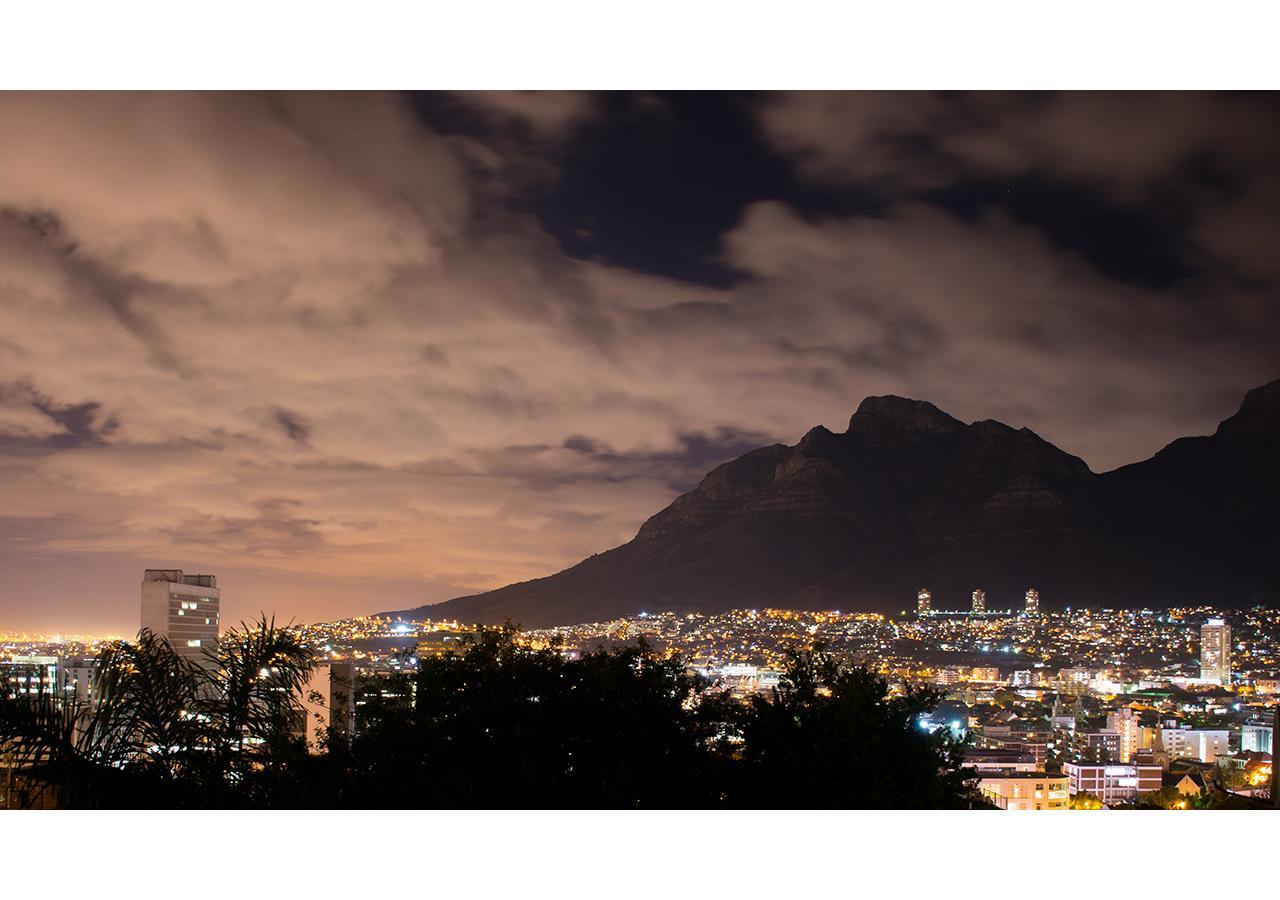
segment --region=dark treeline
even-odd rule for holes
[[[329,734],[322,752],[309,752],[299,731],[295,697],[309,666],[308,656],[289,634],[262,622],[223,641],[209,667],[190,666],[150,634],[108,652],[98,666],[96,706],[71,711],[39,698],[0,698],[0,740],[21,749],[24,777],[55,792],[60,805],[78,807],[428,808],[826,808],[983,808],[971,771],[961,770],[964,743],[945,729],[929,734],[916,723],[940,698],[927,690],[891,697],[885,682],[865,669],[841,667],[819,650],[795,653],[778,688],[742,703],[707,691],[678,659],[663,657],[644,644],[591,652],[571,661],[555,650],[522,647],[513,628],[475,630],[459,652],[421,660],[416,674],[372,678],[360,684],[357,735]]]

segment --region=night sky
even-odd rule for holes
[[[173,566],[219,575],[226,623],[266,611],[305,622],[405,607],[546,574],[617,544],[711,467],[763,443],[792,443],[817,423],[841,432],[862,397],[889,392],[929,400],[955,416],[1029,427],[1100,472],[1145,458],[1179,435],[1210,433],[1250,388],[1280,377],[1280,104],[1272,94],[611,94],[228,95],[0,93],[0,630],[134,631],[142,569]]]

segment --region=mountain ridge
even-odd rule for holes
[[[714,468],[693,488],[643,522],[632,540],[552,575],[389,615],[496,623],[508,618],[529,627],[597,620],[646,611],[707,611],[760,606],[890,611],[908,607],[921,585],[933,589],[936,606],[962,606],[973,588],[986,588],[990,606],[1016,605],[1027,586],[1040,588],[1047,607],[1080,604],[1164,606],[1208,602],[1230,606],[1278,596],[1280,565],[1270,559],[1279,534],[1272,511],[1280,499],[1280,380],[1247,392],[1238,413],[1222,421],[1212,436],[1178,438],[1147,460],[1101,474],[1033,432],[988,419],[966,424],[928,402],[889,395],[864,398],[841,434],[817,425],[793,445],[764,446]]]

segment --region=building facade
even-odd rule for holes
[[[1229,754],[1229,731],[1214,729],[1194,729],[1187,726],[1176,728],[1161,728],[1158,737],[1158,748],[1169,754],[1171,759],[1192,759],[1207,763],[1214,763],[1219,756]]]
[[[978,589],[972,592],[972,612],[977,613],[984,613],[986,608],[985,603],[985,590]]]
[[[1040,608],[1040,596],[1038,590],[1034,588],[1031,588],[1026,591],[1025,598],[1025,613],[1029,616],[1034,616],[1039,614]]]
[[[60,697],[59,658],[54,656],[32,655],[17,655],[0,663],[0,684],[10,697],[17,697],[23,695],[43,695],[55,698]]]
[[[1130,763],[1135,755],[1141,748],[1141,726],[1136,712],[1132,708],[1124,707],[1107,714],[1107,730],[1116,732],[1119,736],[1117,761],[1124,763]]]
[[[1274,754],[1273,745],[1274,729],[1271,723],[1259,721],[1252,721],[1243,725],[1241,731],[1241,752],[1249,751]]]
[[[1098,797],[1107,805],[1131,801],[1147,793],[1160,790],[1162,786],[1162,769],[1156,765],[1113,765],[1069,762],[1063,764],[1063,774],[1068,778],[1070,794],[1088,793]]]
[[[1055,775],[1042,772],[1005,772],[985,774],[979,779],[978,786],[983,796],[1002,809],[1030,811],[1053,810],[1065,810],[1069,808],[1069,778],[1065,775]]]
[[[931,593],[928,589],[922,588],[917,592],[917,615],[929,615],[931,612]]]
[[[1200,672],[1201,680],[1225,686],[1231,683],[1231,637],[1230,626],[1222,619],[1209,619],[1201,627]]]
[[[193,661],[204,660],[204,650],[216,648],[220,624],[220,596],[214,575],[188,575],[180,570],[147,569],[144,574],[141,589],[141,627],[167,639],[177,654]]]

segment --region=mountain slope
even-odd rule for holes
[[[708,611],[757,606],[893,610],[909,607],[919,586],[932,588],[936,607],[964,608],[972,588],[985,587],[990,608],[1018,606],[1026,586],[1038,586],[1048,604],[1166,605],[1206,603],[1243,605],[1280,594],[1276,505],[1280,497],[1280,381],[1250,392],[1240,410],[1211,436],[1179,439],[1146,461],[1100,475],[1030,431],[987,420],[966,425],[926,402],[890,396],[864,399],[842,435],[814,427],[793,447],[777,445],[756,450],[711,471],[698,486],[646,521],[632,541],[551,576],[392,615],[498,622],[508,618],[529,626],[598,620],[647,610]]]

